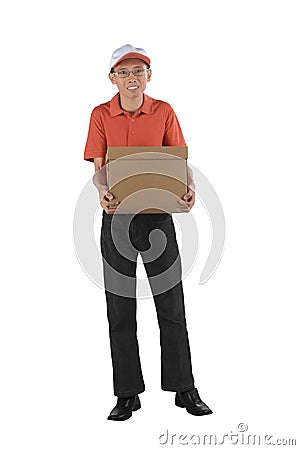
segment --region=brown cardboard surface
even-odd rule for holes
[[[180,147],[171,146],[153,147],[108,147],[106,156],[108,189],[120,204],[116,213],[151,213],[176,212],[179,205],[178,201],[187,191],[187,162],[188,150],[186,146]]]

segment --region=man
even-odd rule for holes
[[[163,390],[176,392],[175,404],[193,415],[204,415],[213,413],[200,398],[194,383],[185,314],[183,290],[182,288],[180,258],[172,216],[166,213],[154,214],[131,214],[130,219],[129,237],[125,225],[129,219],[127,214],[114,214],[118,205],[107,188],[102,168],[105,164],[106,147],[133,146],[186,146],[177,117],[169,104],[149,97],[144,92],[147,84],[151,79],[150,59],[144,49],[134,47],[128,44],[114,51],[111,59],[109,76],[110,82],[118,87],[118,93],[108,102],[94,108],[91,115],[89,130],[84,155],[85,160],[93,161],[95,166],[94,184],[98,187],[102,209],[101,248],[104,266],[104,276],[113,372],[114,393],[118,398],[117,403],[108,417],[109,420],[125,420],[131,417],[133,412],[141,407],[139,396],[145,389],[140,362],[136,328],[136,261],[139,252],[142,256],[155,304],[160,330],[161,356],[161,386]],[[157,229],[162,231],[167,238],[164,250],[155,260],[146,261],[145,255],[150,246],[148,237],[152,231]],[[157,292],[152,279],[171,268],[176,274],[180,273],[179,280],[175,285]],[[190,176],[188,193],[180,201],[179,209],[189,211],[194,204],[196,198]],[[117,235],[127,253],[119,253],[112,237],[112,217]],[[125,278],[128,285],[128,291],[122,294],[122,282]],[[154,248],[159,245],[153,237],[151,244]]]

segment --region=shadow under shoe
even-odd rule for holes
[[[107,418],[108,420],[123,421],[129,419],[132,415],[132,411],[136,411],[141,408],[141,404],[138,395],[135,395],[135,396],[127,398],[122,398],[118,397],[117,403],[116,405],[112,410]]]
[[[186,408],[187,412],[190,414],[198,416],[212,414],[212,410],[202,401],[196,388],[194,388],[185,392],[177,392],[175,398],[175,405],[182,408]]]

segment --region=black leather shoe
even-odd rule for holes
[[[107,418],[108,420],[123,421],[129,419],[132,415],[132,411],[136,411],[141,408],[141,404],[138,395],[135,395],[135,396],[127,398],[122,398],[118,397],[117,403]]]
[[[212,412],[208,406],[201,400],[198,392],[196,388],[194,388],[188,391],[180,393],[177,392],[175,398],[175,405],[179,407],[184,408],[185,407],[188,413],[199,416],[204,415],[212,414]]]

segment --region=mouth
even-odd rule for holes
[[[131,91],[135,91],[140,87],[138,86],[134,85],[136,86],[131,86],[127,88],[127,89]]]

